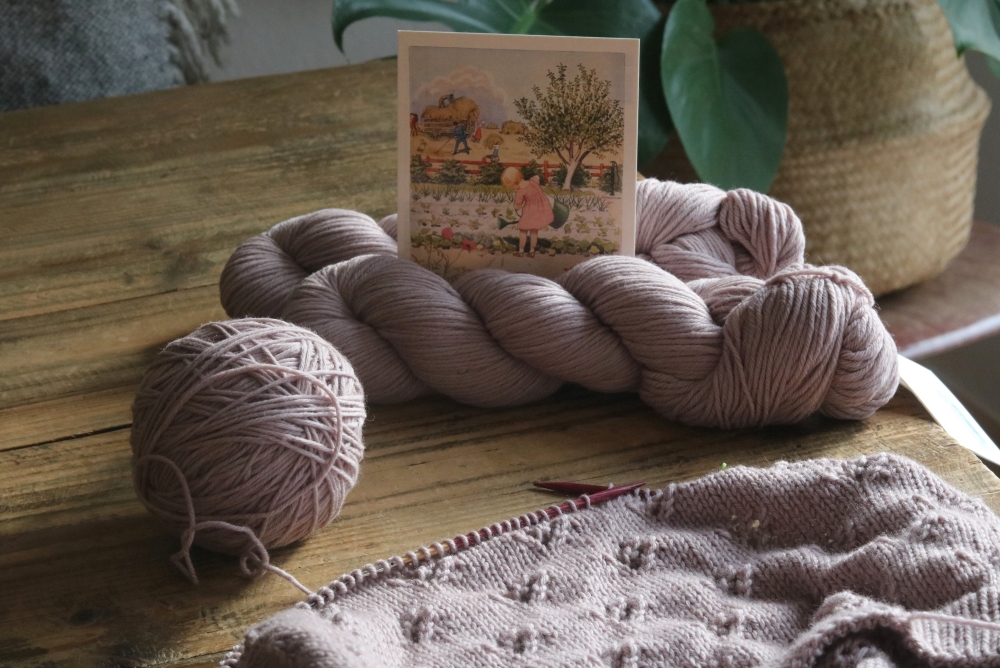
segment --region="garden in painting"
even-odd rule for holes
[[[449,279],[465,270],[486,265],[475,260],[487,255],[496,256],[499,262],[490,266],[518,270],[525,262],[513,264],[519,243],[517,230],[510,226],[500,230],[497,221],[514,219],[514,192],[501,186],[428,183],[411,185],[411,205],[410,210],[412,255],[417,261]],[[553,188],[542,188],[544,192],[566,205],[570,212],[568,219],[559,229],[546,228],[539,231],[536,254],[550,258],[548,265],[552,270],[532,273],[555,275],[584,259],[598,255],[613,254],[620,250],[618,222],[610,211],[605,197],[591,192],[566,192]],[[463,253],[471,256],[471,262],[462,262]]]
[[[601,68],[587,68],[581,60],[570,67],[553,55],[546,67],[538,64],[539,52],[517,52],[515,58],[535,58],[531,70],[515,83],[507,79],[502,86],[490,70],[465,63],[445,74],[413,80],[411,90],[409,190],[408,210],[410,257],[449,280],[473,268],[489,267],[554,277],[586,259],[622,251],[622,165],[624,161],[624,125],[622,104],[613,94],[612,80],[601,76],[624,64],[618,54],[598,54]],[[533,206],[540,212],[530,225],[528,209]],[[488,52],[480,60],[490,60]]]

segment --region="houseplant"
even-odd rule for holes
[[[984,95],[972,82],[956,54],[973,48],[1000,62],[1000,0],[683,0],[655,4],[649,0],[401,0],[337,0],[333,16],[334,38],[342,46],[344,30],[353,22],[375,15],[441,22],[463,31],[638,37],[641,41],[639,162],[648,173],[682,179],[696,177],[724,188],[749,187],[788,201],[802,216],[813,261],[846,263],[861,274],[877,294],[900,288],[936,274],[964,245],[970,224],[978,133],[989,107]]]

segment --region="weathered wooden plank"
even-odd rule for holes
[[[122,394],[112,390],[134,387],[146,367],[158,350],[170,340],[187,334],[204,322],[226,317],[219,303],[217,286],[210,286],[149,296],[141,299],[114,302],[4,321],[0,327],[0,410],[87,392],[112,392],[103,396],[92,395],[88,401],[91,410],[105,398],[110,398],[114,405],[96,409],[106,414],[119,415]],[[70,435],[102,427],[83,411],[56,417],[64,434]],[[30,424],[3,426],[1,433],[23,434]],[[11,447],[0,439],[0,448]],[[23,410],[19,417],[23,418],[31,411]],[[13,439],[23,445],[23,437]]]
[[[39,402],[19,405],[0,409],[0,451],[35,444],[50,442],[115,428],[127,427],[131,421],[130,407],[135,390],[135,384],[103,390],[85,391]]]
[[[366,65],[216,84],[0,115],[0,253],[0,321],[215,283],[226,259],[238,243],[288,217],[330,206],[353,208],[380,216],[395,210],[395,64],[377,61]]]
[[[893,335],[902,354],[913,359],[920,359],[958,347],[1000,332],[1000,228],[983,223],[973,224],[969,244],[940,275],[922,284],[879,299],[882,320]]]
[[[654,486],[702,475],[726,463],[764,465],[780,460],[822,456],[845,457],[886,450],[904,453],[935,468],[944,478],[1000,509],[1000,484],[972,455],[952,443],[909,397],[903,395],[869,421],[858,423],[816,420],[801,426],[741,432],[686,428],[664,421],[631,395],[604,396],[569,389],[550,400],[522,408],[490,411],[460,406],[443,399],[429,399],[400,406],[374,408],[365,430],[368,449],[361,480],[337,521],[300,544],[274,552],[275,562],[314,588],[366,562],[549,504],[552,498],[527,488],[532,479],[555,477],[599,482],[645,480]],[[199,551],[194,558],[203,584],[193,588],[166,561],[177,545],[136,501],[130,483],[128,430],[121,430],[0,453],[0,664],[12,666],[200,664],[238,640],[246,626],[299,599],[296,591],[276,577],[247,581],[238,575],[235,560]]]

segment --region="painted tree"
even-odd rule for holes
[[[523,97],[513,103],[528,128],[522,140],[539,156],[554,152],[568,168],[562,186],[564,190],[570,190],[572,177],[578,167],[590,154],[603,158],[606,151],[618,149],[624,141],[624,114],[620,101],[611,98],[610,91],[611,81],[599,79],[595,69],[587,70],[582,64],[578,64],[579,73],[571,80],[566,76],[567,66],[559,64],[556,72],[548,71],[549,83],[544,92],[537,86],[533,86],[534,100]]]

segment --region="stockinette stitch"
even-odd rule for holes
[[[394,403],[437,392],[465,404],[488,407],[524,404],[546,397],[567,381],[601,392],[635,391],[660,414],[687,424],[728,428],[797,422],[817,411],[842,419],[865,419],[892,397],[898,383],[895,343],[878,318],[872,296],[860,279],[846,268],[805,265],[802,225],[789,206],[752,191],[644,180],[637,191],[637,257],[605,256],[582,262],[554,281],[532,275],[485,269],[466,272],[451,283],[414,262],[398,258],[394,215],[379,223],[358,212],[330,209],[291,219],[242,244],[229,259],[220,279],[221,302],[230,316],[279,317],[318,332],[349,359],[372,403]]]
[[[533,524],[519,520],[521,528],[448,556],[429,558],[411,566],[396,558],[345,575],[304,602],[248,630],[244,641],[221,662],[227,667],[348,668],[515,666],[646,668],[665,666],[869,668],[1000,666],[1000,520],[980,501],[961,494],[914,461],[882,453],[848,461],[816,460],[761,469],[738,467]]]

